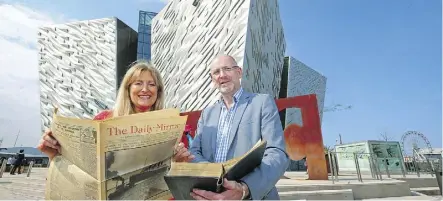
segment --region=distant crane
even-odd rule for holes
[[[341,104],[334,104],[336,105],[325,107],[324,106],[323,112],[335,112],[339,111],[348,110],[352,109],[352,106],[350,105],[345,106]]]
[[[16,137],[14,145],[15,148],[20,132],[20,130],[19,130]]]

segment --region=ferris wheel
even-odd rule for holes
[[[423,149],[428,149],[428,151],[432,152],[432,148],[431,144],[427,138],[422,133],[415,131],[408,131],[401,137],[402,147],[403,153],[405,157],[414,157],[418,159],[423,158],[419,151]]]

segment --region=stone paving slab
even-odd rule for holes
[[[44,200],[44,193],[46,178],[47,168],[33,168],[29,178],[25,173],[21,174],[11,175],[7,172],[3,173],[2,178],[0,178],[0,200]]]

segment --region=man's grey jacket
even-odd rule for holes
[[[289,165],[289,159],[285,149],[285,145],[282,126],[275,101],[270,95],[264,94],[256,94],[243,91],[238,103],[238,107],[236,111],[231,130],[229,134],[229,147],[226,159],[228,160],[243,155],[253,147],[255,143],[262,139],[267,141],[267,147],[261,165],[241,180],[248,185],[250,191],[251,199],[256,200],[261,200],[265,199],[276,200],[280,199],[275,185],[284,173]],[[199,119],[195,137],[189,150],[196,158],[191,162],[214,162],[216,147],[217,131],[221,109],[221,101],[203,110]]]

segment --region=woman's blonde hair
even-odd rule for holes
[[[159,110],[163,109],[164,105],[164,86],[161,75],[158,70],[154,68],[154,67],[151,63],[147,61],[142,60],[140,61],[135,61],[132,65],[127,71],[121,83],[117,96],[115,105],[113,111],[113,117],[122,116],[131,114],[135,113],[134,106],[130,98],[130,85],[144,72],[150,72],[152,76],[157,87],[157,99],[154,104],[150,109],[150,111]]]

